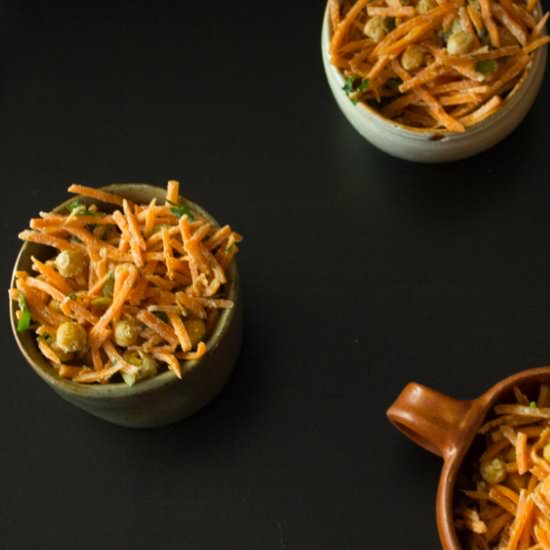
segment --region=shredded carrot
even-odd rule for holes
[[[66,378],[74,380],[82,370],[81,367],[78,367],[61,364],[58,370],[59,377]]]
[[[203,341],[199,342],[197,346],[197,350],[194,352],[183,353],[182,356],[185,360],[192,361],[198,360],[199,359],[204,356],[207,350],[206,344]]]
[[[548,425],[548,386],[541,386],[538,392],[539,401],[531,401],[535,396],[525,393],[519,388],[514,388],[515,403],[499,403],[493,407],[495,418],[485,423],[480,431],[486,442],[494,440],[480,456],[478,460],[464,466],[465,477],[472,479],[471,487],[458,489],[455,523],[460,536],[468,532],[476,535],[461,539],[464,549],[495,548],[513,550],[545,549],[550,539],[547,535],[550,531],[550,429]],[[515,429],[527,420],[531,423],[527,426]],[[531,438],[534,442],[531,448],[528,442]],[[476,477],[482,481],[474,481]]]
[[[72,244],[66,239],[59,237],[46,233],[42,233],[38,231],[25,230],[20,233],[19,236],[20,239],[26,241],[49,246],[56,248],[60,250],[66,250],[71,248],[75,245]]]
[[[437,0],[437,5],[424,13],[419,13],[420,6],[395,0],[331,0],[328,11],[332,22],[329,49],[332,63],[338,69],[345,80],[343,91],[354,104],[361,102],[370,108],[377,110],[385,117],[406,126],[460,134],[501,110],[516,85],[522,85],[536,50],[550,42],[543,34],[548,15],[541,16],[532,0],[525,4],[519,0]],[[446,96],[450,91],[476,88],[468,93]],[[194,286],[198,285],[198,264],[192,267]],[[217,255],[223,268],[225,262],[219,249]],[[409,77],[404,78],[399,68],[403,69]]]
[[[524,53],[528,54],[537,49],[549,43],[550,43],[550,36],[544,36],[534,40],[528,45],[526,45],[523,49]]]
[[[172,312],[169,312],[167,315],[170,322],[178,339],[180,345],[183,352],[188,352],[193,348],[192,343],[183,321],[181,319],[180,315]]]
[[[123,203],[123,198],[117,195],[93,188],[77,184],[73,184],[69,186],[68,191],[71,193],[77,194],[88,197],[100,202],[111,204],[121,207]]]
[[[139,367],[130,354],[148,354],[161,362],[161,367],[181,378],[183,370],[180,361],[197,361],[208,351],[204,341],[194,345],[183,318],[202,324],[205,336],[212,333],[218,316],[211,313],[234,306],[223,294],[227,271],[243,237],[227,226],[216,228],[198,212],[183,213],[178,219],[181,203],[178,181],[169,181],[164,205],[157,205],[156,199],[145,205],[137,205],[115,194],[80,185],[70,185],[70,191],[111,206],[112,213],[100,211],[94,203],[70,212],[42,213],[31,221],[32,229],[21,232],[21,239],[58,249],[78,251],[80,268],[73,273],[58,271],[57,262],[32,259],[33,275],[22,270],[15,274],[15,287],[8,293],[15,302],[23,295],[33,321],[30,330],[36,331],[38,349],[62,377],[81,383],[107,383],[122,378],[129,384],[155,373],[158,367]],[[58,339],[59,328],[66,323],[78,324],[86,332],[85,345],[62,352],[51,339]]]
[[[137,319],[157,333],[162,338],[169,343],[173,345],[177,345],[178,341],[173,329],[167,324],[153,314],[146,310],[142,310],[137,314]]]
[[[175,180],[170,180],[167,184],[166,201],[169,203],[179,203],[179,182]]]
[[[170,353],[166,353],[162,352],[162,353],[156,352],[158,353],[154,353],[154,357],[161,361],[165,362],[178,378],[182,378],[181,366],[178,360],[174,355]]]
[[[145,224],[143,232],[146,237],[149,237],[153,232],[155,224],[156,216],[156,198],[153,198],[150,203],[146,211]]]
[[[369,17],[379,16],[386,17],[412,17],[416,15],[416,9],[410,5],[405,7],[368,7],[367,10]]]
[[[61,361],[58,355],[51,347],[43,338],[38,338],[37,341],[38,347],[41,353],[51,362],[55,364],[61,364]]]
[[[42,275],[46,281],[62,292],[63,294],[67,295],[75,290],[73,285],[63,277],[54,269],[51,266],[41,262],[34,257],[31,257],[33,265],[33,269]]]
[[[128,201],[124,198],[123,205],[124,213],[126,217],[128,225],[128,229],[131,237],[134,240],[141,250],[146,250],[147,247],[139,226],[138,222],[134,213],[129,205]]]
[[[90,331],[89,336],[93,345],[98,346],[102,344],[108,336],[108,326],[111,321],[119,319],[122,313],[124,304],[137,279],[138,274],[137,270],[134,266],[130,265],[126,270],[115,276],[115,282],[119,278],[119,285],[118,292],[114,294],[112,303],[99,320]]]

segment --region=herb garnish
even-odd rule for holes
[[[17,332],[22,332],[26,331],[29,327],[32,319],[31,313],[29,309],[24,295],[19,291],[18,302],[19,308],[21,313],[18,321],[17,328]]]
[[[171,201],[167,200],[167,201],[172,207],[170,210],[172,214],[174,214],[178,219],[186,215],[190,221],[194,221],[194,217],[189,207],[183,204],[179,203],[175,203]]]
[[[478,72],[484,75],[487,75],[495,71],[497,67],[497,62],[494,60],[487,59],[489,60],[482,60],[477,62],[475,69]]]
[[[67,205],[66,210],[71,214],[78,216],[104,216],[105,214],[101,212],[87,208],[85,204],[79,199],[75,199]]]
[[[102,296],[104,297],[111,298],[113,297],[114,285],[115,278],[114,276],[114,272],[110,272],[108,277],[102,289]]]
[[[344,84],[342,88],[343,90],[350,99],[354,105],[358,103],[358,99],[356,96],[361,93],[368,89],[369,82],[367,79],[363,80],[359,76],[353,75],[347,77]]]

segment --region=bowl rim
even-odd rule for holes
[[[443,128],[419,128],[406,125],[385,117],[366,103],[359,101],[354,107],[362,118],[374,118],[388,129],[412,137],[432,138],[436,136],[443,138],[442,141],[450,138],[463,139],[484,131],[504,117],[521,101],[523,93],[528,89],[530,85],[536,78],[537,71],[544,62],[546,56],[547,44],[535,50],[521,77],[513,88],[509,92],[503,102],[502,106],[499,110],[480,122],[470,127],[466,128],[464,132],[456,132]],[[331,26],[329,14],[330,0],[326,4],[323,16],[321,39],[322,56],[327,73],[327,77],[335,79],[340,89],[346,83],[341,70],[332,64],[330,57],[329,48],[331,33]],[[537,7],[538,11],[542,14],[542,8],[539,0]],[[542,36],[547,35],[546,30]]]
[[[127,398],[150,393],[163,386],[176,384],[186,378],[179,379],[172,371],[168,370],[130,386],[123,382],[100,384],[84,384],[60,377],[46,359],[40,364],[31,356],[21,338],[22,333],[17,332],[15,313],[17,309],[14,301],[10,299],[9,313],[11,329],[17,344],[26,361],[39,376],[54,388],[75,396],[96,399],[114,399]],[[238,267],[235,258],[228,269],[227,298],[234,302],[234,308],[223,309],[212,333],[206,342],[206,353],[200,359],[191,361],[180,361],[186,372],[191,372],[201,366],[209,356],[213,354],[228,331],[234,319],[240,296]],[[122,196],[129,191],[139,188],[150,193],[165,194],[167,190],[159,186],[143,183],[114,183],[97,189]],[[31,244],[47,250],[52,248],[34,243],[24,242],[17,255],[10,280],[10,288],[14,288],[15,276],[22,261],[27,255]],[[198,212],[216,227],[221,227],[215,218],[199,205],[184,197],[179,199],[193,211]],[[61,211],[77,198],[86,204],[100,202],[78,195],[74,195],[67,200],[51,209],[52,212]],[[34,333],[29,341],[35,342]]]

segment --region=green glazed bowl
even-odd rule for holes
[[[28,331],[19,334],[16,330],[16,304],[10,300],[10,320],[15,339],[24,357],[35,372],[63,399],[97,417],[117,425],[130,428],[145,428],[162,426],[176,422],[193,414],[210,402],[221,390],[228,380],[236,362],[240,349],[242,333],[242,306],[239,289],[239,278],[237,266],[234,261],[228,271],[227,298],[233,300],[234,308],[223,310],[213,332],[208,340],[206,353],[200,360],[185,362],[183,379],[179,379],[169,370],[154,377],[141,381],[130,387],[123,382],[98,385],[81,384],[62,378],[38,350],[34,334]],[[145,204],[156,198],[159,203],[164,202],[166,191],[161,188],[144,184],[113,184],[102,189],[124,197],[136,203]],[[52,248],[26,241],[22,247],[16,259],[11,285],[14,286],[15,272],[21,270],[31,271],[31,255],[43,260],[52,258]],[[199,213],[216,226],[220,226],[212,216],[199,206],[189,201],[183,200],[191,209]],[[74,197],[54,209],[60,212],[72,201]],[[82,201],[88,205],[91,201],[81,196]]]

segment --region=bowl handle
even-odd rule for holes
[[[427,387],[416,383],[409,383],[402,391],[399,396],[387,412],[388,419],[403,433],[416,444],[437,455],[446,458],[455,450],[461,439],[461,435],[468,425],[469,415],[473,402],[456,400]]]

